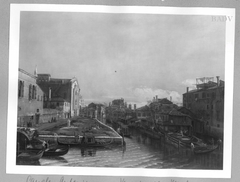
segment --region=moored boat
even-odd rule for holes
[[[180,146],[186,147],[190,148],[191,147],[191,143],[192,143],[196,146],[203,147],[207,146],[206,145],[202,140],[194,136],[186,136],[179,133],[165,133],[166,140],[175,145]]]
[[[196,154],[204,154],[212,152],[218,148],[218,146],[214,145],[216,146],[209,145],[207,146],[198,146],[193,148],[193,152]]]
[[[44,151],[43,156],[43,157],[50,156],[61,156],[67,154],[69,150],[69,145],[58,145],[52,148],[48,148]]]
[[[36,161],[40,159],[43,155],[44,151],[43,149],[39,150],[31,150],[17,151],[17,161],[21,160],[22,161]]]

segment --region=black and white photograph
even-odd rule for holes
[[[126,6],[59,5],[12,4],[11,8],[10,25],[9,84],[7,143],[7,173],[92,175],[131,176],[196,177],[204,178],[208,177],[229,178],[231,174],[232,129],[234,42],[235,10],[228,8],[193,8]]]

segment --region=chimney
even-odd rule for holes
[[[187,87],[187,94],[189,91],[189,87]]]
[[[217,81],[217,86],[220,86],[220,79],[219,78],[221,77],[217,76],[216,75]]]
[[[38,76],[37,73],[37,67],[36,65],[34,72],[34,76]]]
[[[170,96],[170,100],[172,103],[172,96]]]
[[[129,109],[132,109],[132,105],[130,103],[129,105]]]
[[[158,96],[156,94],[156,101],[158,101]]]
[[[134,104],[134,110],[136,110],[136,104]]]

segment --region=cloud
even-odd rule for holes
[[[187,79],[183,81],[182,84],[183,85],[192,89],[195,89],[196,88],[195,84],[196,86],[196,79]]]
[[[144,87],[136,88],[130,88],[129,90],[135,98],[135,102],[139,102],[139,103],[151,101],[154,98],[152,97],[158,96],[158,98],[166,98],[170,100],[170,96],[174,103],[182,103],[182,95],[177,92],[178,91],[174,91],[159,89],[154,89],[146,87],[142,86]]]

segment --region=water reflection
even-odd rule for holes
[[[16,163],[16,165],[30,165],[39,166],[40,164],[40,162],[38,161],[29,161],[17,160]]]
[[[136,130],[133,129],[131,138],[125,138],[125,145],[121,146],[95,147],[88,148],[84,147],[72,146],[67,154],[63,156],[59,157],[46,158],[46,157],[40,159],[38,163],[31,164],[29,165],[58,166],[70,166],[93,167],[110,167],[119,168],[117,167],[126,168],[154,168],[159,169],[163,168],[190,169],[222,169],[223,165],[223,156],[222,151],[217,150],[212,152],[212,153],[200,155],[196,155],[188,148],[182,147],[178,148],[172,145],[167,143],[163,138],[162,140],[156,139],[152,139]],[[25,163],[20,165],[26,165]]]
[[[92,157],[96,156],[96,153],[97,149],[95,148],[86,148],[82,147],[81,149],[80,147],[81,152],[81,156],[84,157]]]

